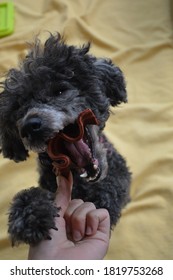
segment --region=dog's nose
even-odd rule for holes
[[[38,117],[31,117],[33,118],[26,119],[21,129],[21,134],[22,138],[31,136],[35,134],[36,133],[40,132],[42,126],[42,122],[40,118]]]

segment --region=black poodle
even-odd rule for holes
[[[55,193],[57,188],[56,179],[53,169],[56,159],[51,158],[48,149],[49,143],[61,134],[55,148],[57,155],[61,154],[70,161],[70,168],[73,174],[74,181],[72,197],[92,202],[99,208],[105,208],[109,211],[111,222],[111,227],[116,224],[122,208],[129,199],[129,188],[131,175],[122,156],[115,150],[102,131],[110,114],[110,105],[115,106],[123,102],[127,102],[126,87],[122,71],[109,60],[105,59],[98,59],[88,53],[90,45],[85,45],[80,48],[66,45],[64,41],[59,34],[53,35],[51,34],[43,46],[38,38],[37,38],[24,60],[20,65],[19,69],[11,69],[2,85],[3,91],[0,95],[0,139],[2,155],[17,162],[26,160],[29,155],[28,151],[31,150],[37,153],[40,174],[39,187],[34,187],[21,191],[14,197],[9,214],[9,232],[13,244],[24,242],[30,244],[35,244],[44,239],[50,239],[49,228],[55,228],[54,217],[58,215],[58,211],[53,202]],[[56,162],[61,165],[59,158]],[[65,138],[70,137],[70,142]]]

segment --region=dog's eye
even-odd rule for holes
[[[62,95],[66,90],[65,88],[60,88],[62,89],[58,90],[58,95]]]

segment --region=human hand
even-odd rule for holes
[[[67,259],[103,259],[106,254],[109,245],[110,229],[110,220],[108,211],[105,209],[96,209],[93,203],[88,202],[84,202],[80,199],[75,199],[71,200],[71,195],[73,180],[71,172],[68,179],[61,176],[57,177],[58,189],[55,201],[57,207],[62,207],[59,213],[60,217],[55,217],[55,223],[58,230],[50,229],[50,235],[53,240],[44,240],[35,246],[30,246],[29,251],[28,259],[32,260],[45,259],[50,259],[54,260]]]

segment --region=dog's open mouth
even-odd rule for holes
[[[101,171],[99,165],[98,161],[95,157],[91,129],[90,129],[92,125],[98,125],[98,121],[93,113],[90,109],[86,109],[79,115],[77,120],[75,123],[67,125],[63,130],[56,134],[54,138],[49,140],[48,145],[47,151],[49,156],[53,161],[54,171],[63,175],[66,176],[71,169],[75,169],[79,172],[80,176],[90,182],[97,181],[100,176]]]

